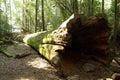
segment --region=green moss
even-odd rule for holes
[[[27,44],[31,45],[35,48],[37,49],[39,44],[44,44],[42,43],[51,44],[49,43],[53,44],[54,43],[54,39],[52,35],[48,33],[51,33],[51,31],[48,32],[40,33],[29,34],[31,35],[26,36],[26,39],[24,39],[24,42]]]
[[[36,49],[37,50],[38,50],[41,55],[42,55],[47,59],[55,64],[57,64],[57,63],[59,60],[59,53],[55,51],[63,49],[63,46],[53,44],[56,42],[54,42],[55,38],[53,34],[52,36],[51,33],[53,31],[49,31],[49,32],[40,33],[36,33],[28,35],[28,38],[27,36],[25,40],[24,38],[24,42],[28,44],[29,45],[30,45]],[[57,61],[54,60],[58,59],[57,60]]]
[[[45,44],[40,44],[38,49],[41,54],[49,60],[51,60],[55,55],[56,57],[56,52],[57,51],[53,50],[53,46],[55,45]]]
[[[45,44],[40,44],[38,50],[40,53],[42,55],[47,59],[53,63],[57,65],[59,62],[60,61],[59,54],[57,51],[58,50],[63,50],[64,48],[64,47],[59,45]]]
[[[11,57],[12,55],[12,53],[8,50],[7,50],[0,48],[0,52],[4,53],[6,56]]]

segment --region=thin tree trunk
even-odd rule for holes
[[[27,18],[27,9],[25,9],[25,25],[26,31],[28,29],[28,25]]]
[[[102,0],[102,14],[104,14],[104,0]]]
[[[1,12],[0,12],[0,26],[3,26],[1,25]],[[0,2],[0,7],[1,7],[1,2]],[[0,35],[2,34],[2,31],[1,32]],[[0,11],[1,11],[1,10]]]
[[[113,41],[114,47],[113,45],[115,52],[116,50],[116,45],[117,33],[117,0],[115,0],[115,4],[114,9],[115,10],[114,15],[114,30]]]
[[[93,15],[94,11],[94,0],[92,0],[91,9],[91,15]]]
[[[4,2],[5,6],[6,18],[6,22],[8,22],[8,19],[7,12],[8,14],[7,9],[7,5],[6,0]]]
[[[80,9],[80,14],[83,13],[82,7],[81,4],[82,6],[82,1],[80,0],[80,7],[79,11]]]
[[[35,14],[36,12],[35,19],[35,32],[37,32],[38,22],[37,18],[38,16],[38,0],[36,0],[36,7]]]
[[[75,17],[77,17],[78,13],[78,0],[73,0],[73,12]]]
[[[24,24],[25,19],[24,21],[25,17],[25,10],[23,6],[22,13],[22,23],[23,29],[25,26],[25,22]],[[25,5],[25,1],[23,0],[23,5]]]
[[[92,15],[91,14],[91,1],[89,0],[87,1],[88,5],[88,16]]]
[[[7,16],[8,12],[8,9],[6,0],[4,0],[5,8],[5,10],[6,14],[5,12],[6,16],[5,14],[6,20],[5,26],[6,24],[7,26],[8,18],[8,14]],[[4,33],[5,29],[4,27],[3,30],[4,28],[3,33],[4,35],[5,33],[5,31]]]
[[[41,0],[42,4],[42,31],[45,31],[45,26],[44,13],[44,0]]]
[[[27,16],[28,8],[27,10],[28,5],[28,1],[26,0],[25,1],[25,28],[27,32],[28,30],[28,21]]]
[[[11,0],[9,0],[9,6],[10,10],[9,8],[10,16],[10,20],[9,21],[11,25],[12,23],[12,18],[11,14],[12,16],[11,11]]]

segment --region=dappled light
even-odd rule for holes
[[[47,62],[44,60],[39,58],[35,58],[35,59],[27,62],[27,65],[40,69],[42,69],[40,68],[44,69],[50,67],[48,66],[48,62]],[[46,70],[47,70],[48,69],[46,69]]]
[[[22,77],[14,80],[25,80],[36,79],[34,78],[26,78]]]
[[[4,55],[1,52],[0,55],[0,79],[3,80],[44,80],[44,79],[48,80],[48,79],[52,80],[55,78],[50,76],[50,75],[54,75],[56,73],[54,68],[44,59],[38,55],[33,54],[28,56],[25,58],[9,58]],[[56,79],[59,79],[57,78],[59,77],[55,76]],[[5,73],[5,77],[4,75]]]
[[[120,80],[120,0],[0,0],[0,80]]]

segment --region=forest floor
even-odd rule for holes
[[[1,52],[0,53],[0,80],[105,80],[105,79],[106,78],[110,78],[106,80],[112,80],[111,77],[115,72],[111,71],[108,67],[104,66],[103,64],[92,59],[87,58],[89,59],[82,58],[76,61],[74,61],[75,59],[73,58],[69,63],[69,61],[63,64],[67,67],[64,68],[64,71],[67,76],[66,78],[63,78],[58,75],[55,68],[48,63],[50,62],[48,62],[34,50],[30,47],[26,45],[23,43],[17,43],[17,42],[11,45],[6,44],[5,48],[7,52],[11,53],[11,57],[8,57]],[[115,65],[120,68],[120,66],[116,64]]]

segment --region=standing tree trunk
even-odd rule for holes
[[[38,16],[38,0],[36,0],[36,4],[35,11],[36,15],[35,16],[35,32],[37,32],[38,22],[37,18]]]
[[[24,21],[25,15],[25,10],[23,6],[22,13],[22,23],[23,29],[25,26],[25,22],[24,24],[25,19]],[[25,5],[25,1],[23,0],[23,5]]]
[[[88,11],[87,13],[89,13],[86,15],[91,16],[93,15],[93,13],[94,1],[95,0],[87,0],[86,3],[87,1]]]
[[[104,14],[104,0],[102,0],[102,14]]]
[[[28,14],[28,4],[29,6],[28,2],[29,4],[28,0],[25,0],[25,29],[27,32],[29,27],[28,24],[28,19],[27,14],[28,16],[27,12]]]
[[[1,8],[0,10],[0,27],[1,25]],[[0,3],[0,8],[1,6],[1,1]]]
[[[28,16],[29,8],[28,9],[29,5],[28,3],[30,3],[26,0],[23,0],[23,4],[24,6],[22,10],[23,14],[22,12],[22,22],[23,28],[22,26],[23,33],[29,32],[29,20],[27,16]],[[19,14],[19,16],[20,16],[20,15]]]
[[[7,16],[8,12],[8,5],[6,0],[4,0],[5,8],[5,13],[6,13],[5,17],[6,17],[5,21],[6,21],[5,25],[7,25],[8,19],[8,14]],[[3,34],[5,34],[4,30],[5,32],[5,26],[3,29]]]
[[[1,15],[2,17],[1,12],[1,8],[0,11],[0,29],[2,25],[1,20]],[[2,33],[2,32],[1,30],[0,37]],[[1,1],[0,3],[0,8],[1,6]]]
[[[6,0],[4,2],[5,6],[6,18],[6,22],[8,22],[8,17],[7,12],[8,14],[7,4]]]
[[[89,0],[87,1],[88,7],[88,16],[92,15],[91,14],[91,1]]]
[[[78,13],[78,1],[77,0],[73,0],[73,12],[75,17],[77,17]]]
[[[113,45],[115,52],[116,50],[116,45],[117,33],[117,0],[115,0],[115,4],[114,9],[115,10],[114,15],[114,30],[113,41]]]
[[[81,4],[82,6],[82,1],[80,0],[80,7],[79,5],[80,14],[83,13],[82,7]]]
[[[11,0],[9,0],[9,9],[10,7],[9,11],[10,15],[10,20],[9,21],[12,26],[12,17],[11,6]]]
[[[94,0],[92,0],[91,9],[91,15],[93,15],[94,11]]]
[[[44,13],[44,0],[41,0],[42,4],[42,31],[45,31],[45,26]]]

